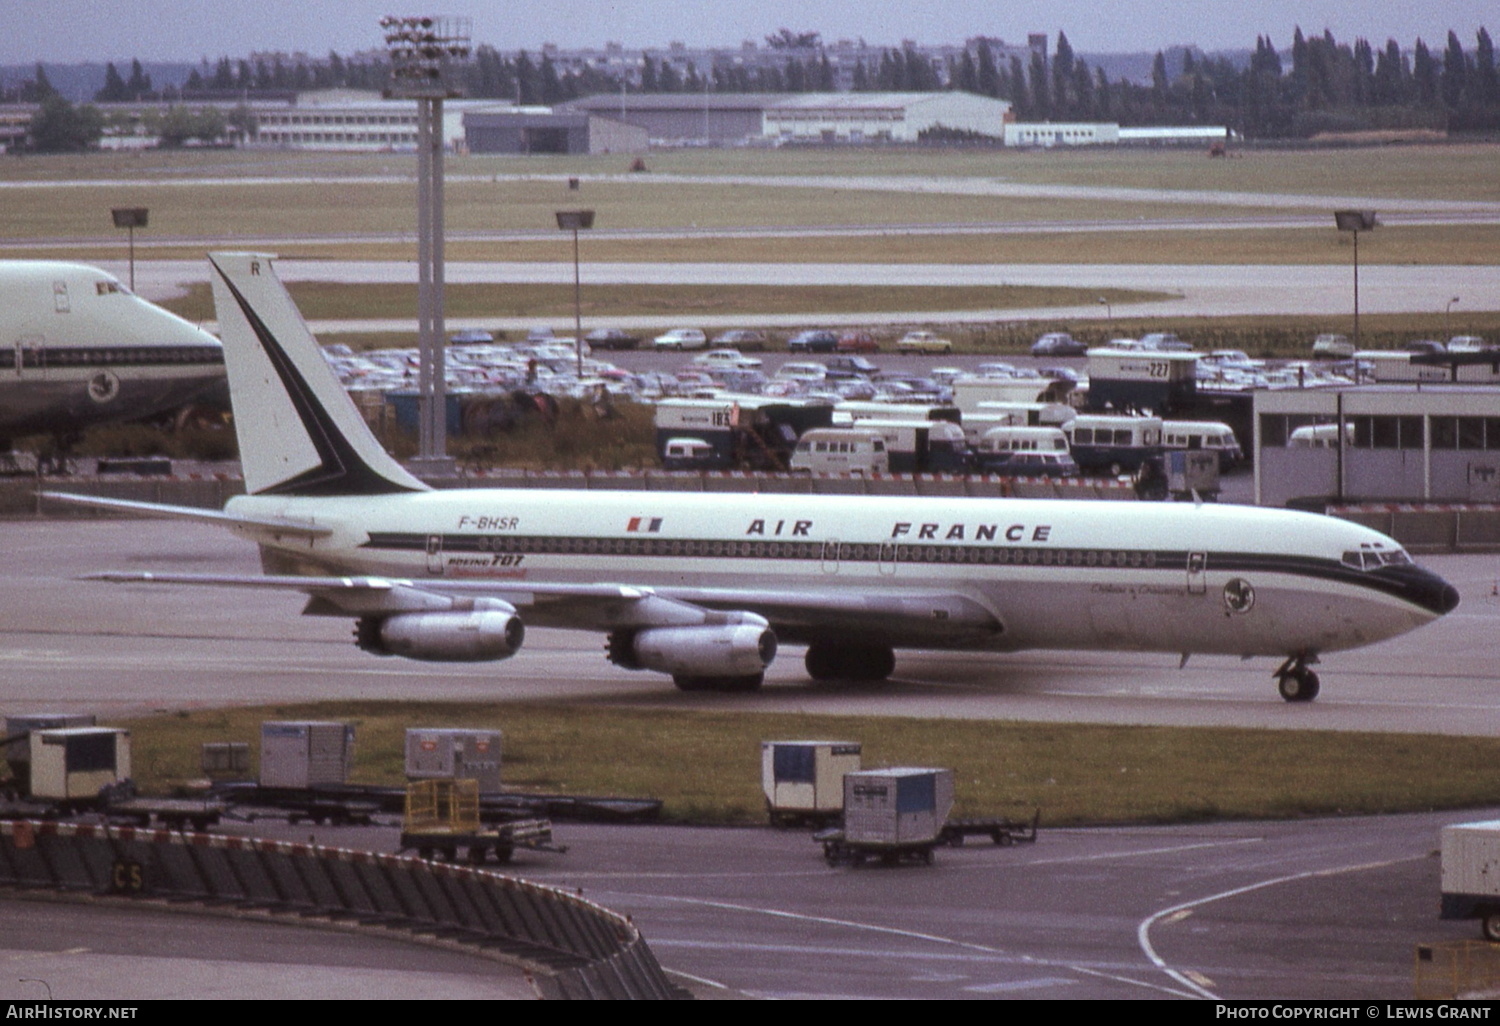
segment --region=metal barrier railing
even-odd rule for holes
[[[529,970],[543,998],[667,999],[682,995],[667,979],[642,936],[629,919],[570,893],[477,868],[303,844],[104,825],[14,821],[0,823],[0,885],[146,898],[231,903],[245,909],[321,915],[416,932],[442,931],[445,937],[471,943]]]

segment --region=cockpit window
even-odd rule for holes
[[[1359,570],[1372,570],[1384,565],[1397,565],[1412,564],[1412,559],[1404,549],[1366,549],[1346,551],[1342,557],[1342,562],[1346,565]]]
[[[128,294],[128,290],[117,281],[109,280],[98,280],[95,282],[96,294],[101,296],[112,294]]]

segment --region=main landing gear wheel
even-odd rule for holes
[[[1316,698],[1320,689],[1320,682],[1317,674],[1308,668],[1309,657],[1292,657],[1277,672],[1278,691],[1283,699],[1289,702],[1309,702]]]
[[[673,680],[678,689],[685,692],[749,693],[758,690],[763,684],[764,674],[756,674],[744,676],[716,676],[674,675]]]
[[[865,681],[880,681],[888,678],[894,669],[894,652],[890,647],[877,645],[840,645],[829,643],[814,643],[808,647],[804,663],[809,676],[816,681],[842,680]]]
[[[1489,912],[1481,919],[1481,930],[1485,939],[1493,943],[1500,943],[1500,912]]]

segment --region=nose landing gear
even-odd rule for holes
[[[1289,702],[1309,702],[1317,697],[1320,687],[1318,675],[1309,668],[1309,664],[1317,662],[1317,657],[1315,653],[1290,656],[1276,672],[1278,690],[1282,698]]]

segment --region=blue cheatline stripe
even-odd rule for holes
[[[568,556],[822,562],[893,564],[945,564],[1118,571],[1151,570],[1187,573],[1190,555],[1187,550],[1088,549],[987,545],[701,539],[670,539],[633,534],[622,537],[545,535],[421,534],[402,532],[371,532],[362,549],[398,552],[428,552],[431,538],[440,543],[434,550],[452,554],[483,553],[510,556]],[[1368,589],[1444,613],[1453,606],[1424,593],[1415,581],[1353,568],[1335,560],[1304,556],[1210,551],[1190,554],[1203,557],[1202,570],[1218,573],[1273,573]],[[513,567],[518,564],[510,559],[496,566]]]

